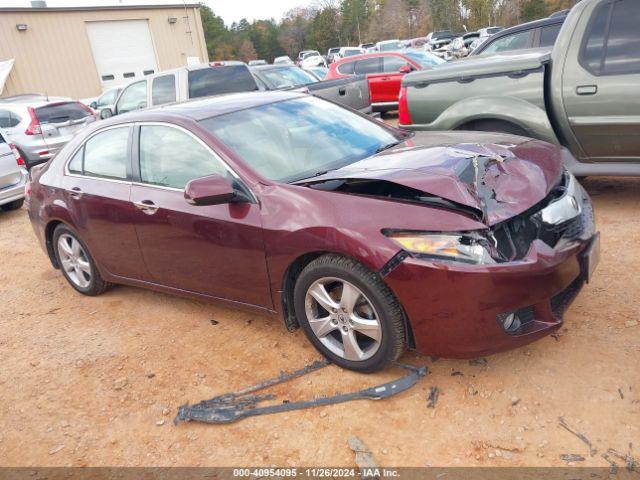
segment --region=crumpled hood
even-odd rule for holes
[[[560,180],[562,169],[561,149],[548,143],[517,136],[477,132],[419,132],[394,148],[315,178],[304,183],[315,183],[338,179],[359,180],[378,180],[390,182],[420,191],[478,211],[487,226],[494,225],[521,213],[543,200]]]

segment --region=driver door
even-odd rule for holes
[[[137,159],[134,163],[134,175],[138,179],[132,186],[131,199],[136,211],[134,223],[145,264],[154,283],[210,296],[273,309],[270,291],[263,239],[260,209],[258,203],[234,203],[204,206],[189,205],[184,198],[184,188],[190,180],[214,174],[230,177],[234,175],[216,154],[198,138],[184,129],[170,125],[144,124],[136,128],[139,144]]]

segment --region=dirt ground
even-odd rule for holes
[[[278,320],[215,305],[127,287],[116,288],[97,298],[82,297],[69,287],[38,247],[25,210],[0,214],[0,464],[7,466],[236,466],[241,465],[266,466],[356,466],[346,440],[355,434],[371,449],[378,464],[390,466],[547,466],[566,465],[559,455],[570,453],[585,456],[584,466],[608,466],[601,456],[609,447],[626,452],[631,441],[640,450],[640,333],[638,300],[640,289],[640,179],[586,179],[585,184],[596,205],[597,224],[602,233],[602,257],[594,282],[586,287],[566,315],[566,324],[558,334],[521,349],[488,357],[485,365],[405,354],[404,361],[429,367],[430,374],[409,391],[382,402],[362,401],[303,411],[245,419],[231,425],[171,424],[177,406],[243,387],[320,358],[301,333],[289,334]],[[377,384],[399,375],[398,370],[361,376],[332,366],[274,390],[280,400],[294,400]],[[575,430],[587,436],[599,453],[591,457],[587,445],[558,425],[560,415]],[[438,387],[440,394],[434,410],[426,407],[430,387]]]

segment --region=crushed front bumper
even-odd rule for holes
[[[539,240],[535,240],[527,256],[519,261],[486,265],[472,265],[450,262],[446,263],[407,257],[384,278],[403,306],[411,326],[417,351],[424,354],[455,358],[471,358],[519,347],[549,334],[561,326],[565,310],[575,298],[591,274],[598,258],[599,235],[595,234],[590,238],[562,251],[555,250]],[[519,311],[524,323],[517,331],[508,333],[500,322],[504,315]]]

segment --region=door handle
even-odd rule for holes
[[[71,197],[75,199],[80,199],[83,195],[83,194],[82,190],[78,187],[73,187],[69,192]]]
[[[581,86],[577,86],[576,89],[576,94],[579,95],[592,95],[596,94],[598,89],[596,85],[583,85]]]
[[[156,213],[159,208],[159,207],[155,205],[152,201],[148,200],[144,200],[140,202],[132,202],[134,206],[140,210],[144,213],[148,215],[152,215]]]
[[[338,93],[339,91],[339,95],[344,96],[346,93],[346,87],[341,87],[343,88],[339,88]]]

